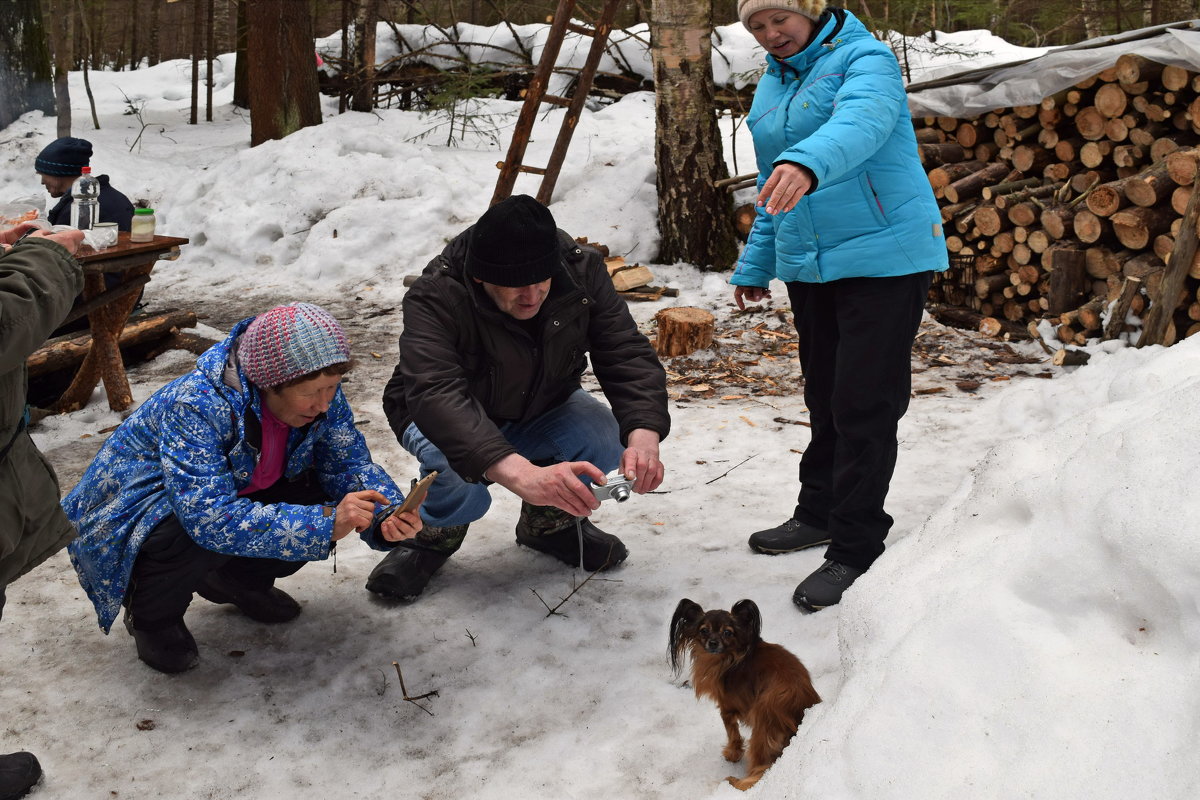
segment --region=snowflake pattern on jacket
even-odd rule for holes
[[[236,364],[236,340],[254,318],[239,321],[226,339],[199,356],[194,370],[159,389],[112,434],[62,506],[80,534],[69,546],[70,558],[107,634],[119,614],[136,556],[147,536],[166,516],[174,514],[195,542],[206,549],[230,555],[298,561],[320,560],[329,557],[335,517],[321,505],[263,504],[236,495],[250,483],[260,453],[247,438],[246,416],[261,420],[261,397]],[[353,412],[339,387],[327,412],[310,425],[289,431],[284,477],[292,479],[311,469],[328,497],[338,501],[348,492],[374,488],[395,503],[404,496],[386,472],[372,461],[364,438],[354,425]],[[388,550],[391,545],[364,532],[361,536],[373,549]]]

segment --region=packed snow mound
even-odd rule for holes
[[[1200,638],[1200,538],[1194,535],[1198,503],[1189,462],[1200,449],[1200,427],[1180,423],[1200,416],[1200,339],[1152,354],[1132,349],[1109,354],[1046,387],[1035,381],[1018,384],[980,409],[976,423],[995,426],[1002,443],[994,447],[922,529],[891,548],[843,601],[839,635],[844,683],[836,700],[814,709],[777,768],[764,781],[770,797],[859,797],[1005,797],[1003,787],[1045,787],[1024,797],[1178,796],[1178,786],[1197,783],[1195,767],[1183,756],[1199,744],[1194,686]],[[1110,734],[1084,743],[1079,727]],[[936,752],[955,753],[949,760],[928,757]],[[1013,736],[1021,729],[1039,731],[1037,736]],[[929,480],[955,480],[955,476],[930,475]]]

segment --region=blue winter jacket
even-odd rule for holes
[[[760,190],[778,163],[791,162],[808,167],[816,178],[815,189],[801,199],[792,211],[771,216],[761,206],[731,281],[734,285],[766,287],[772,279],[817,283],[852,277],[882,277],[948,269],[940,213],[920,162],[904,87],[896,59],[887,46],[874,38],[850,12],[831,8],[821,16],[812,43],[784,61],[767,54],[768,68],[757,87],[747,122],[754,140]]]
[[[253,318],[238,323],[226,339],[199,356],[194,370],[159,389],[113,433],[62,505],[79,534],[68,549],[82,585],[96,607],[101,628],[107,633],[120,612],[136,555],[148,535],[166,516],[174,514],[195,542],[206,549],[230,555],[302,561],[326,559],[330,553],[335,517],[331,508],[322,505],[262,504],[236,495],[249,484],[256,466],[261,442],[261,397],[237,365],[235,342]],[[336,501],[352,490],[375,489],[395,503],[404,498],[385,470],[373,463],[366,442],[355,426],[352,411],[340,387],[326,413],[309,425],[289,432],[285,477],[292,478],[312,469],[328,497]],[[362,538],[374,549],[390,549],[391,544],[363,533]],[[255,430],[247,436],[247,421]]]

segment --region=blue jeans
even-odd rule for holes
[[[577,461],[588,461],[607,474],[618,467],[624,449],[621,445],[619,427],[610,409],[580,388],[562,404],[527,422],[501,424],[500,431],[522,456],[535,463],[544,464]],[[421,516],[426,525],[442,527],[467,524],[482,518],[492,503],[488,484],[468,483],[451,468],[445,456],[413,423],[404,430],[401,445],[419,460],[422,477],[435,470],[438,474],[421,509]]]

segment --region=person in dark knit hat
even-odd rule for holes
[[[625,559],[628,551],[619,538],[596,527],[587,517],[600,506],[588,484],[601,484],[614,468],[635,481],[634,492],[645,493],[658,487],[664,475],[658,447],[670,428],[664,369],[616,292],[599,253],[558,230],[548,208],[522,194],[497,203],[432,260],[404,297],[399,361],[383,395],[383,408],[400,443],[419,460],[422,476],[437,472],[422,510],[424,531],[385,557],[368,578],[367,589],[387,597],[410,600],[421,594],[430,578],[462,544],[469,524],[483,517],[491,503],[489,484],[497,483],[522,498],[516,531],[516,542],[590,572],[613,567]],[[580,387],[587,360],[612,410]]]
[[[42,150],[35,159],[35,169],[48,193],[59,200],[47,213],[47,220],[54,225],[69,225],[72,202],[71,187],[75,180],[81,175],[83,167],[89,166],[93,151],[91,143],[83,139],[71,137],[63,137],[53,141]],[[108,174],[95,175],[100,185],[98,221],[117,223],[118,230],[129,231],[133,215],[133,205],[125,195],[111,186]]]
[[[339,383],[352,364],[346,336],[335,318],[315,305],[297,303],[278,307],[237,324],[226,339],[199,356],[195,370],[159,389],[114,431],[62,506],[80,535],[69,547],[70,558],[107,634],[124,606],[126,626],[134,637],[139,659],[161,672],[181,672],[196,665],[199,651],[182,618],[195,592],[213,603],[233,605],[250,618],[263,623],[285,623],[300,613],[301,606],[273,582],[296,572],[308,561],[327,559],[338,540],[356,530],[372,548],[385,550],[417,533],[422,524],[415,510],[394,514],[377,527],[372,524],[377,509],[404,498],[384,469],[374,464]]]

